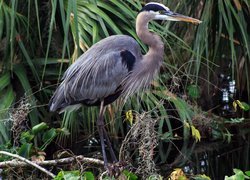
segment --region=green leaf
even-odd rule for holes
[[[95,5],[91,4],[86,4],[85,6],[91,11],[95,13],[96,14],[97,14],[102,18],[98,20],[102,20],[102,19],[111,27],[112,27],[113,32],[117,34],[122,34],[120,30],[117,26],[115,22],[113,21],[112,20],[108,15],[107,17],[107,14]]]
[[[225,180],[245,180],[245,176],[243,172],[239,169],[233,169],[233,171],[235,174],[229,177],[227,176],[225,176]]]
[[[243,172],[242,171],[238,171],[235,175],[236,179],[239,180],[245,180],[245,177]]]
[[[3,5],[3,1],[1,1],[0,4],[0,41],[2,39],[2,35],[4,30],[4,20]]]
[[[54,141],[53,140],[57,135],[56,129],[52,128],[50,129],[43,134],[42,140],[44,143],[41,147],[42,151],[43,150],[52,142],[50,141]]]
[[[20,140],[22,144],[29,143],[34,139],[34,134],[33,134],[29,131],[25,131],[27,132],[23,132],[22,131]]]
[[[181,138],[177,136],[173,136],[172,132],[173,133],[174,132],[168,131],[170,132],[166,132],[160,136],[161,140],[165,142],[172,142],[173,140],[177,140]]]
[[[172,136],[172,132],[165,132],[163,135],[162,133],[161,140],[166,140],[171,139],[173,135]]]
[[[62,128],[57,128],[56,131],[57,133],[61,133],[66,136],[70,135],[70,133],[68,129],[64,127]]]
[[[105,176],[101,179],[104,180],[117,180],[112,176],[113,177],[108,176]]]
[[[0,91],[6,87],[6,86],[10,84],[10,73],[8,72],[6,73],[4,73],[0,78]]]
[[[233,171],[235,174],[239,174],[244,173],[239,169],[234,168]]]
[[[21,50],[23,54],[26,59],[27,63],[28,63],[33,74],[35,79],[36,79],[37,82],[40,82],[40,80],[39,76],[37,72],[37,70],[34,65],[30,58],[26,48],[25,47],[22,41],[20,40],[18,40],[18,43]]]
[[[230,120],[225,120],[225,122],[234,123],[241,123],[246,120],[244,119],[246,118],[230,118]]]
[[[126,179],[133,180],[137,180],[138,178],[138,176],[137,176],[133,173],[127,170],[124,170],[122,173],[128,178]]]
[[[163,177],[159,175],[151,175],[146,179],[149,180],[163,180]],[[180,176],[179,175],[178,180],[186,180],[188,179],[184,176]]]
[[[241,102],[242,107],[241,107],[244,111],[248,111],[250,109],[250,105],[244,102]]]
[[[196,174],[193,178],[192,176],[192,179],[197,180],[210,180],[212,179],[204,174],[201,175],[201,174],[197,175]]]
[[[26,143],[22,145],[18,151],[18,154],[23,157],[27,158],[31,157],[30,156],[31,149],[33,144],[31,143]]]
[[[200,97],[200,90],[198,86],[196,85],[190,85],[187,87],[188,93],[188,94],[191,98],[196,99]]]
[[[7,142],[11,139],[10,126],[9,128],[10,122],[8,122],[10,117],[10,109],[15,99],[15,94],[12,87],[13,86],[7,85],[7,87],[6,89],[4,83],[0,83],[4,86],[0,87],[1,88],[5,88],[2,91],[0,91],[0,128],[0,144]]]
[[[31,129],[33,130],[31,130],[34,135],[36,135],[41,132],[45,130],[46,129],[48,129],[48,125],[46,123],[42,122],[42,123],[36,125]]]
[[[83,180],[95,180],[95,177],[93,173],[88,171],[86,172],[84,172],[83,175]]]
[[[64,175],[63,171],[60,171],[54,179],[55,180],[64,180]]]
[[[60,171],[56,177],[55,176],[54,180],[76,180],[80,179],[80,171],[76,170],[77,171]]]
[[[1,108],[0,114],[0,118],[4,119],[5,118],[6,118],[8,111],[15,99],[15,94],[11,86],[7,86],[9,87],[7,88],[0,93],[0,110]]]
[[[223,139],[224,139],[229,143],[230,143],[232,138],[233,134],[232,134],[226,129],[225,128],[226,133],[223,133]]]
[[[245,171],[245,174],[250,177],[250,171]]]

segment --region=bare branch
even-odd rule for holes
[[[55,175],[44,168],[40,166],[36,163],[35,163],[16,154],[14,154],[4,151],[0,151],[0,154],[2,154],[16,158],[20,160],[20,161],[17,161],[16,162],[18,166],[20,162],[21,161],[22,161],[38,169],[48,175],[52,177],[53,179],[55,176]],[[4,163],[2,164],[9,162],[7,161],[1,163]]]
[[[91,164],[95,164],[101,166],[105,165],[103,164],[105,163],[101,160],[92,158],[88,158],[81,155],[78,156],[65,158],[64,158],[52,160],[43,161],[31,162],[34,163],[40,166],[53,166],[67,164],[77,161],[79,162],[83,162]],[[23,162],[16,160],[12,160],[10,161],[0,162],[0,168],[13,167],[25,167],[28,165],[24,162]],[[0,155],[1,153],[3,151],[0,151]]]

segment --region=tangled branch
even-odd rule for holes
[[[14,154],[4,151],[0,151],[0,155],[1,154],[13,157],[19,160],[15,160],[0,162],[0,168],[15,167],[21,167],[32,166],[36,168],[45,173],[53,178],[55,177],[55,175],[44,168],[40,166],[56,166],[60,165],[67,164],[78,161],[78,162],[82,162],[90,164],[94,164],[99,166],[103,166],[104,164],[105,163],[101,160],[92,158],[88,158],[81,155],[73,157],[64,158],[52,160],[40,161],[35,161],[37,162],[31,161],[29,160],[16,154]]]
[[[2,154],[13,157],[20,160],[20,161],[19,161],[16,161],[14,164],[17,164],[15,165],[20,167],[19,165],[22,163],[20,162],[21,160],[23,162],[36,168],[48,175],[52,177],[53,179],[55,176],[55,175],[47,170],[36,163],[29,160],[23,157],[16,154],[14,154],[4,151],[0,151],[0,154]],[[8,162],[9,162],[11,161],[4,161],[6,162],[1,162],[2,166],[0,165],[1,169],[2,168],[4,164],[6,166],[4,167],[9,167]],[[13,161],[12,162],[13,163]]]

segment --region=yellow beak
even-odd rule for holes
[[[199,20],[188,16],[183,15],[176,13],[174,13],[170,15],[166,15],[174,19],[176,19],[176,21],[181,21],[188,22],[196,24],[199,24],[203,22]]]
[[[190,17],[177,13],[175,13],[171,11],[164,11],[166,12],[161,12],[161,14],[157,15],[156,15],[155,19],[162,20],[177,21],[191,22],[189,23],[199,24],[203,22],[199,20],[194,18]]]

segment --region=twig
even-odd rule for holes
[[[40,166],[36,163],[35,163],[16,154],[14,154],[4,151],[0,151],[0,154],[2,154],[13,157],[19,159],[19,160],[24,162],[36,168],[45,173],[53,178],[55,177],[55,175],[44,168]],[[21,162],[16,161],[17,164]],[[7,162],[2,162],[5,163]]]
[[[88,163],[94,164],[102,166],[104,165],[104,162],[98,159],[91,158],[87,158],[81,155],[75,157],[71,157],[65,158],[52,160],[40,161],[34,163],[40,166],[48,166],[48,165],[52,166],[66,164],[71,163],[77,161]],[[11,161],[0,162],[0,168],[11,167],[24,167],[28,165],[26,163],[15,160],[11,160]],[[0,152],[1,154],[1,150]]]

